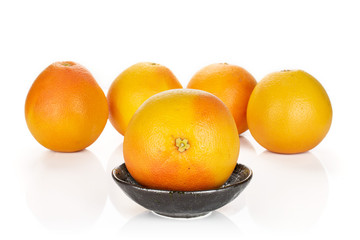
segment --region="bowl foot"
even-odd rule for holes
[[[166,213],[151,211],[156,215],[160,215],[158,216],[169,218],[185,218],[187,219],[192,218],[190,219],[197,218],[201,218],[209,216],[211,213],[212,212],[195,213]]]

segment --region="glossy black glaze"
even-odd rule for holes
[[[225,205],[233,200],[243,191],[250,181],[252,177],[252,170],[241,164],[237,164],[232,174],[225,184],[218,189],[201,191],[175,191],[151,189],[143,187],[134,180],[126,168],[124,163],[112,171],[112,175],[115,181],[126,194],[133,200],[142,206],[161,215],[172,217],[190,218],[204,215]]]

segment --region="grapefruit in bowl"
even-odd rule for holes
[[[140,184],[148,188],[179,191],[191,191],[215,189],[223,185],[230,176],[236,165],[239,153],[240,143],[236,125],[230,111],[221,100],[212,94],[204,91],[191,89],[170,90],[154,95],[144,102],[131,119],[124,137],[123,153],[126,166],[132,177]]]

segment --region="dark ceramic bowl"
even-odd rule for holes
[[[218,189],[199,191],[175,191],[151,189],[142,186],[135,181],[130,174],[124,163],[112,171],[112,175],[115,181],[124,192],[133,200],[137,203],[146,208],[153,211],[158,214],[170,217],[175,217],[190,218],[205,215],[225,205],[233,200],[243,191],[250,181],[252,177],[252,170],[245,166],[240,164],[237,164],[232,174],[225,184]]]

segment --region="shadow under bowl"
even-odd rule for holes
[[[227,181],[218,189],[199,191],[178,191],[151,189],[138,184],[133,178],[128,171],[124,163],[112,171],[113,178],[117,184],[126,194],[130,198],[140,205],[158,214],[169,217],[180,218],[189,218],[203,216],[225,205],[233,200],[243,191],[250,181],[253,174],[251,169],[241,164],[237,164],[233,172]]]

